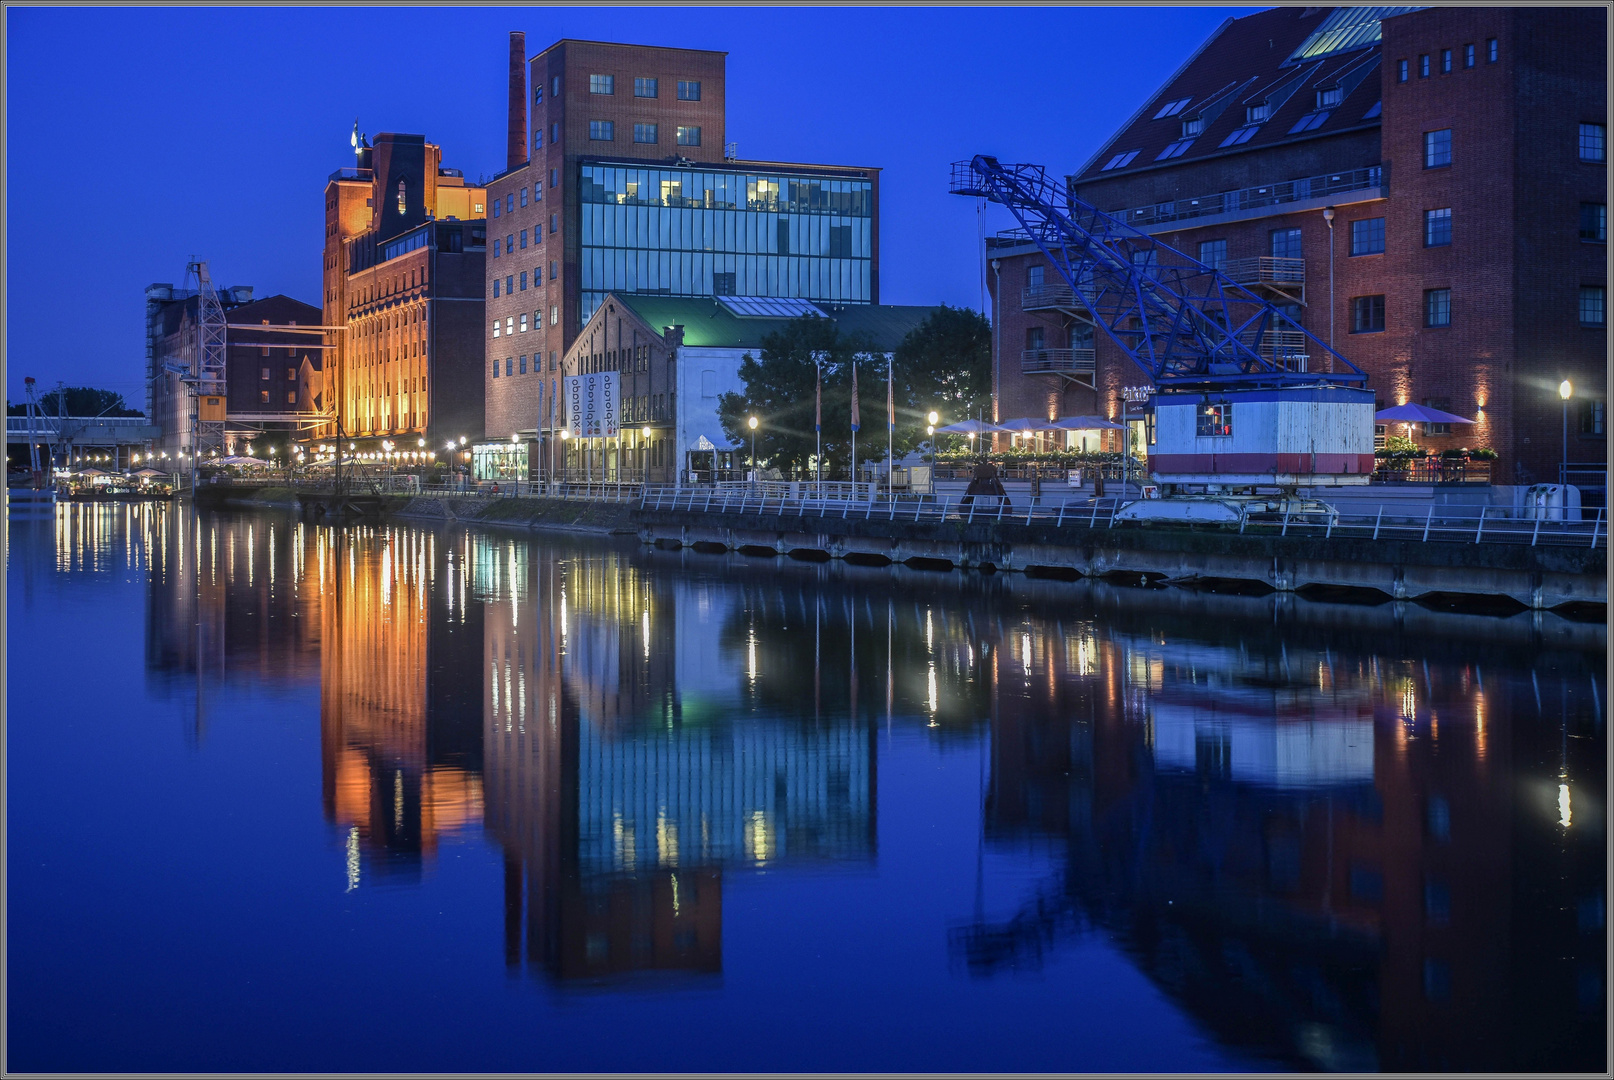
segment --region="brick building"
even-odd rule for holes
[[[197,349],[199,300],[195,289],[176,288],[172,283],[153,283],[146,288],[146,335],[147,395],[146,412],[150,422],[159,429],[159,436],[149,449],[177,458],[182,449],[188,450],[193,444],[190,391],[179,375],[164,369],[167,364],[178,364],[188,369],[194,364]],[[235,309],[252,301],[253,286],[230,286],[216,290],[226,318],[231,318]]]
[[[722,52],[562,40],[527,61],[523,34],[511,34],[508,170],[489,183],[486,356],[499,366],[498,381],[487,380],[486,429],[489,441],[506,442],[516,433],[536,437],[540,384],[558,376],[567,351],[608,293],[685,297],[722,295],[788,297],[842,305],[878,303],[878,169],[741,161],[725,133],[725,56]]]
[[[1563,451],[1561,380],[1573,382],[1567,460],[1597,469],[1570,481],[1600,489],[1606,457],[1606,14],[1597,8],[1290,8],[1229,19],[1068,181],[1073,194],[1285,306],[1309,331],[1366,371],[1381,407],[1420,402],[1475,419],[1475,425],[1414,427],[1410,434],[1433,451],[1464,446],[1497,449],[1496,484],[1557,481]],[[997,326],[994,372],[999,416],[1121,414],[1124,389],[1147,381],[1085,313],[1035,246],[1006,233],[986,245]]]
[[[430,445],[480,437],[483,417],[483,266],[486,238],[485,189],[467,184],[460,171],[441,167],[441,148],[418,135],[384,133],[358,149],[356,166],[332,172],[325,189],[324,324],[346,328],[326,335],[327,400],[339,417],[341,437],[351,440],[427,440]],[[329,424],[315,438],[331,439],[339,433]]]

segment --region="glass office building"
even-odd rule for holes
[[[581,321],[586,322],[607,292],[791,297],[836,304],[873,302],[874,186],[871,179],[822,172],[719,169],[707,164],[681,168],[589,160],[580,164]]]

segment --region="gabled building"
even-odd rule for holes
[[[1570,482],[1602,488],[1606,455],[1606,12],[1599,8],[1284,8],[1228,19],[1067,181],[1074,195],[1231,277],[1287,309],[1306,329],[1367,372],[1381,408],[1416,402],[1475,419],[1474,425],[1424,425],[1410,433],[1430,450],[1488,446],[1501,454],[1492,475],[1497,484],[1558,481],[1561,458],[1590,472],[1570,475]],[[996,329],[994,375],[1000,417],[1097,413],[1120,419],[1127,391],[1146,378],[1103,333],[1036,247],[1011,232],[986,244]],[[1566,441],[1559,383],[1573,383]],[[1131,438],[1145,452],[1140,422]]]

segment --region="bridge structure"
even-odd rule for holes
[[[128,417],[97,416],[93,417],[39,415],[34,418],[31,432],[27,416],[7,416],[6,421],[7,446],[30,444],[48,448],[52,464],[71,467],[79,463],[89,453],[111,453],[114,458],[113,466],[120,468],[130,464],[133,455],[159,436],[159,429],[146,416]]]

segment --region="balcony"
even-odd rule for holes
[[[1023,350],[1021,357],[1021,372],[1026,375],[1058,374],[1073,377],[1085,376],[1091,378],[1095,370],[1095,350],[1090,348],[1045,348]]]
[[[1150,206],[1129,208],[1110,212],[1112,216],[1135,228],[1146,230],[1165,224],[1223,215],[1262,216],[1252,212],[1263,208],[1324,198],[1351,192],[1369,193],[1386,185],[1386,170],[1381,164],[1369,167],[1160,203]]]
[[[1284,287],[1304,286],[1305,280],[1305,264],[1302,258],[1274,257],[1254,257],[1226,260],[1221,267],[1222,272],[1234,282],[1245,286],[1262,284]]]
[[[1077,303],[1073,289],[1066,283],[1057,283],[1027,286],[1022,291],[1022,310],[1029,312],[1047,310],[1068,310],[1074,308]]]
[[[1291,372],[1305,373],[1309,359],[1308,340],[1303,332],[1296,331],[1269,331],[1263,335],[1257,348],[1258,354],[1265,359]]]

